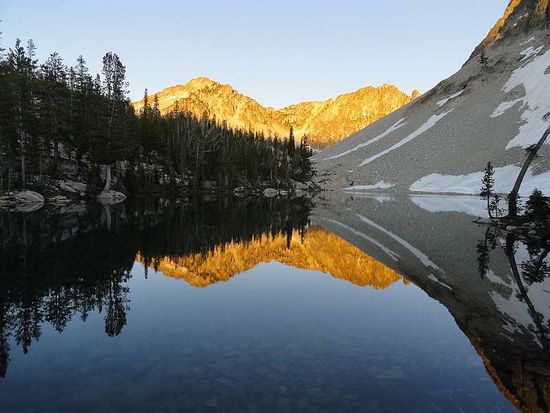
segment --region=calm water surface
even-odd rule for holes
[[[0,411],[64,411],[333,412],[396,411],[473,412],[546,411],[550,366],[547,359],[545,309],[534,318],[506,274],[507,262],[500,247],[489,248],[488,270],[482,273],[476,241],[484,240],[486,229],[471,224],[472,217],[462,211],[428,211],[412,200],[349,199],[337,201],[213,201],[177,207],[163,204],[61,214],[1,215],[1,350]],[[546,299],[544,279],[533,301],[535,306]],[[403,223],[396,218],[395,210],[403,211]],[[442,228],[440,220],[459,229]],[[446,244],[450,238],[461,244]]]

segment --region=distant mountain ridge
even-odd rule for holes
[[[312,146],[324,147],[341,140],[401,107],[420,95],[419,91],[413,91],[411,97],[392,85],[370,86],[323,101],[304,102],[278,109],[263,106],[253,99],[240,93],[227,84],[221,84],[204,77],[199,77],[183,85],[172,86],[157,93],[151,93],[150,98],[157,96],[161,113],[166,114],[177,108],[197,116],[205,114],[210,118],[226,123],[233,128],[248,129],[272,136],[287,137],[291,126],[293,127],[297,138],[307,135]],[[132,103],[138,112],[143,106],[143,101]]]

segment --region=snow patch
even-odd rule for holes
[[[410,191],[415,192],[438,193],[452,193],[476,195],[480,193],[481,182],[484,172],[480,171],[466,175],[450,175],[432,174],[424,177],[412,184]],[[504,167],[494,168],[494,176],[495,182],[494,191],[497,193],[506,194],[510,192],[521,169],[519,166],[509,165]],[[520,192],[520,196],[529,196],[536,187],[544,192],[550,192],[550,171],[537,175],[533,175],[532,168],[529,168],[521,187]]]
[[[538,54],[544,47],[545,46],[541,46],[537,48],[535,48],[532,46],[527,49],[521,52],[520,54],[523,56],[521,60],[522,61],[526,60],[533,56]]]
[[[511,101],[502,102],[495,110],[491,115],[492,119],[498,117],[502,115],[508,110],[515,106],[516,104],[521,103],[523,102],[523,98],[521,98]]]
[[[324,160],[336,159],[342,157],[374,143],[380,140],[386,136],[397,130],[406,124],[406,118],[404,118],[399,120],[399,121],[384,132],[369,140],[365,142],[358,145],[351,149],[336,155],[329,157]]]
[[[526,41],[520,44],[521,45],[525,45],[529,43],[530,43],[535,40],[535,36],[532,37]]]
[[[438,122],[452,111],[452,108],[451,110],[438,115],[433,115],[430,119],[414,132],[405,138],[393,145],[389,148],[377,154],[372,156],[361,163],[359,166],[363,166],[389,153],[414,139],[430,129],[438,123]]]
[[[437,102],[437,105],[440,107],[444,106],[446,103],[455,98],[463,94],[465,90],[466,89],[463,89],[458,92],[444,99]]]
[[[523,103],[524,110],[521,116],[522,122],[518,135],[509,142],[506,149],[518,146],[521,147],[527,147],[537,142],[540,138],[548,126],[547,122],[543,118],[546,113],[550,112],[550,101],[548,97],[550,94],[550,75],[545,75],[546,70],[550,65],[550,50],[545,53],[536,57],[526,64],[514,71],[502,90],[507,93],[522,84],[525,89],[526,93],[524,97],[520,99]],[[526,57],[530,57],[540,52],[540,48],[530,51],[531,47],[524,52]],[[501,108],[502,104],[494,113],[504,113]]]
[[[382,181],[381,181],[377,183],[372,185],[360,185],[349,187],[344,189],[344,192],[360,192],[379,189],[388,189],[394,186],[392,184]]]

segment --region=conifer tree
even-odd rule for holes
[[[482,179],[482,183],[480,196],[486,200],[487,204],[487,210],[490,218],[493,218],[493,209],[491,205],[491,200],[493,196],[494,182],[494,169],[491,163],[492,162],[488,162],[486,167],[484,171],[484,174]]]
[[[96,159],[106,166],[106,177],[105,186],[102,192],[106,192],[110,190],[112,175],[112,166],[116,161],[121,160],[130,148],[127,146],[128,142],[125,129],[125,125],[127,85],[125,78],[125,67],[115,53],[109,52],[103,58],[103,91],[105,95],[104,113],[105,131],[102,137],[103,145],[96,147]]]

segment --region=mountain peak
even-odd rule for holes
[[[376,87],[370,86],[323,101],[313,102],[303,102],[280,109],[275,109],[263,106],[251,98],[240,93],[227,84],[221,84],[205,77],[198,77],[182,85],[173,86],[156,93],[161,113],[165,114],[174,110],[177,101],[178,108],[199,117],[205,114],[209,117],[224,121],[232,128],[253,130],[268,136],[288,137],[290,126],[294,127],[295,135],[299,138],[307,134],[311,145],[321,147],[334,143],[350,135],[399,108],[411,101],[411,97],[395,86],[387,84]],[[133,103],[135,110],[139,111],[143,105],[143,101]]]
[[[196,89],[203,88],[207,87],[220,86],[221,84],[217,82],[206,77],[201,76],[193,79],[188,82],[183,86],[188,87],[190,87]]]
[[[550,21],[550,0],[510,0],[508,5],[503,15],[492,28],[489,32],[487,36],[476,49],[476,52],[499,40],[519,32],[531,29],[546,21]]]

